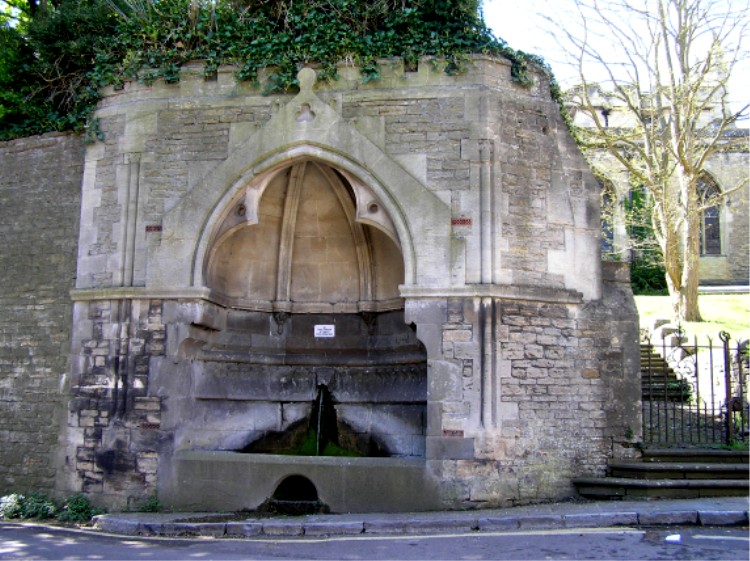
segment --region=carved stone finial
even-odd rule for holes
[[[317,80],[317,76],[315,71],[310,68],[304,68],[299,71],[297,76],[300,92],[306,94],[312,93],[312,89],[315,84]]]

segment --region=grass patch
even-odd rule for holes
[[[695,336],[702,337],[709,336],[717,340],[720,331],[727,331],[735,342],[741,339],[750,339],[750,294],[700,294],[699,299],[699,306],[704,322],[687,322],[682,326],[689,337]],[[650,325],[655,319],[671,319],[672,315],[670,299],[668,296],[635,296],[636,305],[640,316],[640,326],[644,328]]]

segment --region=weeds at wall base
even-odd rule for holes
[[[26,495],[18,493],[13,493],[0,497],[0,520],[55,520],[63,523],[80,524],[88,523],[94,515],[104,514],[104,510],[93,507],[85,496],[81,494],[72,495],[60,504],[42,494],[33,493]]]

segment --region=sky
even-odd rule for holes
[[[551,33],[545,30],[550,27],[539,14],[548,3],[543,0],[483,0],[482,5],[485,23],[494,32],[495,36],[504,39],[511,48],[542,56],[552,69],[558,81],[563,88],[575,85],[574,77],[569,69],[564,65],[559,46]],[[733,108],[737,109],[750,102],[750,59],[747,59],[737,67],[730,78],[729,93]],[[565,2],[557,0],[549,3],[563,12],[565,4],[573,0]],[[746,7],[750,3],[746,0],[728,0]],[[746,119],[741,126],[748,127],[750,123]]]

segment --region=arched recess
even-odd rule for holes
[[[375,312],[403,308],[397,287],[404,281],[404,266],[398,234],[381,201],[373,192],[350,175],[316,159],[300,158],[279,169],[270,170],[236,193],[217,214],[201,266],[202,283],[211,290],[211,298],[224,305],[251,310],[297,313],[337,313]]]
[[[357,223],[371,226],[389,237],[399,249],[403,262],[405,284],[414,284],[417,277],[417,263],[413,237],[408,224],[419,221],[412,217],[408,220],[388,189],[372,174],[356,163],[340,154],[310,143],[305,143],[292,146],[288,146],[276,153],[268,154],[237,177],[216,203],[202,225],[193,256],[192,285],[196,287],[206,286],[207,265],[212,261],[210,254],[219,237],[226,235],[230,229],[258,223],[259,218],[258,211],[261,198],[275,177],[284,170],[290,169],[301,162],[309,162],[321,168],[327,168],[342,179],[354,200],[354,216]],[[237,213],[238,205],[243,205],[244,215]]]
[[[330,394],[337,432],[332,443],[351,454],[424,458],[425,446],[427,355],[413,328],[404,322],[404,300],[398,292],[406,277],[401,237],[380,196],[349,171],[307,153],[294,158],[285,158],[243,184],[237,182],[213,211],[202,236],[196,280],[208,289],[208,299],[224,309],[226,323],[198,334],[205,339],[190,357],[197,419],[182,424],[178,441],[211,449],[230,449],[247,453],[301,454],[310,432],[318,430],[313,420],[319,395]],[[232,430],[226,428],[228,404],[245,403]],[[205,422],[209,417],[222,419],[215,427]]]

